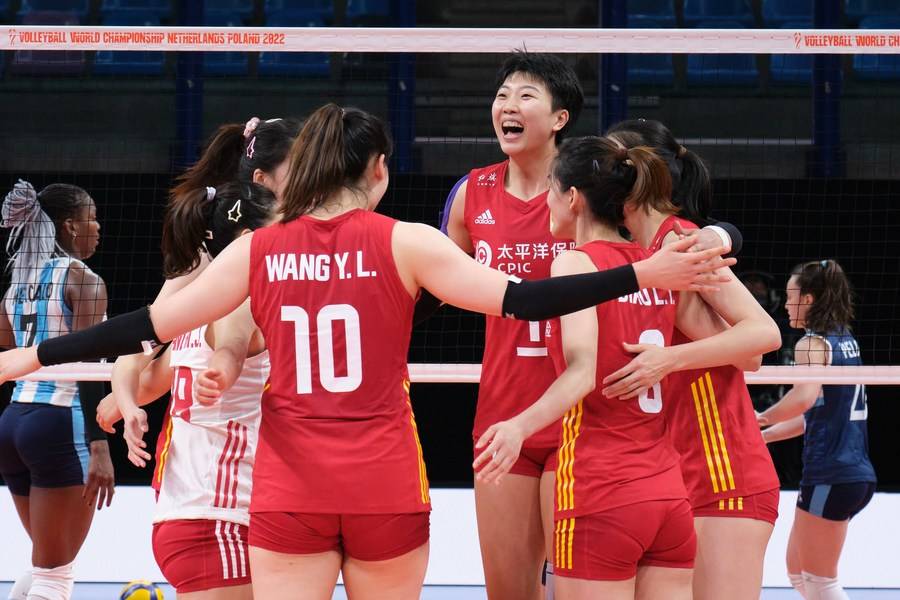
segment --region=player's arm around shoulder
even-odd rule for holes
[[[471,254],[475,251],[468,231],[465,225],[465,211],[467,188],[468,181],[463,181],[456,190],[454,197],[451,199],[448,222],[447,223],[447,234],[465,253]]]
[[[491,315],[500,315],[508,279],[506,275],[477,262],[446,236],[431,226],[419,223],[397,222],[392,232],[392,252],[400,277],[411,296],[415,298],[420,288],[425,288],[442,301],[464,309]]]
[[[69,267],[66,281],[65,294],[66,300],[73,312],[73,318],[72,331],[79,331],[102,321],[106,315],[107,305],[107,291],[105,283],[101,277],[82,264],[73,262]]]

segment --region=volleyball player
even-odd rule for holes
[[[157,444],[153,486],[158,492],[154,516],[153,551],[161,571],[181,599],[236,600],[252,598],[248,560],[249,501],[260,414],[260,399],[270,370],[264,340],[253,320],[248,302],[224,318],[179,336],[142,376],[140,389],[130,394],[142,401],[151,401],[171,388],[172,398],[165,424]],[[205,242],[212,258],[236,237],[270,223],[276,214],[274,194],[260,185],[233,183],[193,192],[195,204],[212,203],[211,221],[197,224],[209,228],[212,237]],[[115,399],[105,398],[103,411],[108,422],[119,420]],[[176,239],[184,253],[198,246],[201,241],[185,237]],[[149,456],[139,447],[128,448],[140,467]]]
[[[491,116],[494,131],[506,161],[473,170],[455,186],[446,209],[448,235],[458,246],[484,264],[524,279],[548,277],[553,258],[572,245],[571,241],[555,238],[550,233],[547,203],[548,175],[559,144],[576,123],[584,101],[580,82],[571,67],[555,55],[518,52],[509,55],[497,73]],[[525,441],[520,458],[500,485],[486,485],[476,478],[474,486],[479,539],[488,598],[495,599],[535,600],[541,596],[541,568],[551,544],[553,471],[552,458],[556,449],[557,428],[552,425]],[[473,444],[490,424],[510,417],[532,402],[555,378],[543,338],[544,323],[515,321],[488,316],[486,322],[483,374],[479,387],[473,435]]]
[[[681,301],[705,303],[735,327],[755,329],[759,334],[748,338],[760,356],[740,364],[687,370],[685,360],[702,361],[696,349],[680,346],[691,340],[676,327],[673,347],[648,349],[631,364],[608,376],[606,393],[631,397],[640,389],[668,374],[669,401],[665,411],[673,441],[682,458],[681,467],[694,513],[699,545],[694,576],[694,595],[699,600],[723,598],[757,600],[761,586],[765,552],[777,515],[780,485],[769,453],[758,434],[751,400],[742,371],[758,369],[762,354],[781,345],[778,327],[739,282],[733,280],[715,294],[685,294]],[[608,135],[627,147],[650,146],[666,161],[674,184],[671,202],[661,210],[626,211],[625,226],[642,246],[655,250],[676,239],[675,228],[691,229],[710,223],[711,189],[707,167],[697,155],[679,144],[665,125],[653,120],[629,120],[613,126]],[[636,379],[643,373],[648,380]],[[642,346],[629,348],[641,352]]]
[[[667,389],[657,384],[628,403],[606,396],[594,388],[604,377],[629,360],[623,340],[668,345],[676,322],[696,337],[707,337],[724,328],[700,312],[698,303],[681,303],[676,310],[676,295],[668,290],[646,289],[610,303],[551,321],[546,336],[558,376],[540,399],[512,419],[490,426],[478,442],[479,454],[474,465],[486,485],[502,478],[515,461],[525,438],[563,416],[556,479],[556,521],[553,553],[556,595],[561,599],[594,598],[690,598],[695,542],[691,511],[680,472],[678,456],[668,439],[662,411]],[[639,260],[649,253],[617,233],[623,210],[644,211],[661,204],[671,193],[671,179],[663,162],[645,148],[624,150],[606,138],[589,137],[564,141],[554,163],[548,202],[554,236],[575,239],[577,250],[563,253],[553,262],[553,275],[591,272]],[[748,353],[745,343],[753,331],[726,332],[703,343],[717,347],[720,360],[735,360]]]
[[[758,416],[759,425],[770,426],[762,432],[766,443],[803,435],[803,470],[794,521],[787,547],[787,571],[792,585],[806,600],[843,600],[848,598],[837,578],[837,568],[850,520],[868,504],[875,491],[876,475],[868,456],[866,391],[864,385],[826,385],[798,383],[777,403]],[[854,366],[862,364],[859,345],[850,328],[854,313],[850,283],[841,266],[833,259],[803,263],[795,269],[788,280],[785,304],[791,327],[807,331],[795,344],[794,361],[797,365]]]
[[[351,598],[419,598],[428,552],[428,484],[408,395],[407,354],[414,300],[424,287],[438,298],[468,310],[535,320],[569,312],[649,286],[675,289],[702,288],[721,277],[705,274],[734,260],[711,260],[726,248],[680,254],[693,243],[687,239],[647,260],[605,272],[533,282],[516,280],[472,260],[438,231],[424,225],[398,222],[372,212],[387,189],[391,143],[384,123],[370,114],[329,104],[312,113],[292,148],[290,172],[282,203],[282,222],[236,239],[189,285],[148,309],[121,316],[87,332],[35,350],[21,349],[0,355],[0,379],[10,379],[49,363],[85,358],[94,353],[133,353],[142,343],[159,343],[229,313],[250,296],[252,312],[266,340],[272,364],[271,384],[263,397],[262,418],[251,502],[250,549],[254,596],[262,598],[330,598],[340,571]]]
[[[197,190],[223,185],[236,179],[243,183],[255,182],[275,193],[276,201],[280,200],[288,167],[286,156],[299,131],[300,124],[297,120],[279,118],[264,120],[254,117],[244,125],[230,124],[220,126],[210,140],[200,158],[178,178],[170,193],[163,229],[161,248],[163,253],[165,281],[157,297],[161,298],[176,291],[194,279],[209,261],[204,245],[210,243],[205,237],[212,228],[207,222],[211,216],[211,206]],[[149,364],[150,356],[134,355],[117,359],[112,376],[112,385],[116,400],[121,401],[124,417],[123,436],[129,444],[129,458],[133,461],[149,460],[146,450],[135,453],[140,448],[147,448],[142,436],[148,429],[146,415],[143,410],[135,410],[136,402],[132,391],[138,388],[141,371]]]
[[[31,382],[18,381],[10,404],[0,416],[0,471],[10,491],[21,522],[32,541],[32,569],[30,586],[16,586],[20,598],[69,599],[74,584],[73,562],[90,528],[95,503],[98,510],[111,502],[114,491],[114,475],[106,439],[97,428],[92,414],[86,419],[84,414],[101,399],[95,388],[74,382],[51,381]],[[0,323],[0,345],[7,347],[31,347],[51,338],[87,327],[104,319],[107,302],[105,283],[82,262],[96,253],[100,229],[95,202],[85,190],[70,184],[52,184],[37,193],[30,183],[19,181],[2,203],[2,226],[12,228],[6,249],[12,253],[7,267],[11,272],[11,285],[4,295]]]

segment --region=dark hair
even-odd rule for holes
[[[233,181],[214,188],[203,188],[183,193],[185,201],[181,204],[182,210],[177,219],[166,220],[169,235],[163,237],[164,268],[166,277],[171,278],[185,273],[173,270],[173,264],[187,264],[192,260],[194,268],[199,258],[198,249],[204,247],[213,259],[244,229],[254,230],[267,224],[275,212],[275,194],[260,184]]]
[[[12,270],[12,283],[18,283],[27,279],[46,261],[58,254],[65,252],[58,242],[61,224],[68,219],[78,219],[78,212],[92,199],[85,190],[75,185],[58,183],[49,185],[38,193],[30,183],[20,179],[2,202],[2,227],[12,228],[5,247],[10,258],[6,268]]]
[[[642,147],[623,149],[607,138],[589,136],[567,140],[561,146],[551,169],[553,181],[563,190],[574,187],[584,195],[594,216],[603,223],[612,226],[620,224],[623,218],[623,206],[631,200],[640,208],[647,209],[666,205],[671,192],[671,180],[665,163],[648,148]]]
[[[564,109],[569,112],[569,119],[565,126],[555,134],[557,144],[563,141],[577,121],[584,103],[584,94],[578,78],[573,69],[557,56],[544,53],[532,53],[522,50],[514,50],[502,64],[496,75],[495,89],[499,88],[513,74],[522,73],[544,84],[551,94],[553,111]]]
[[[38,193],[38,201],[42,209],[54,223],[58,231],[61,224],[68,219],[77,219],[79,210],[85,206],[91,198],[87,191],[76,185],[60,183],[55,183],[47,186]]]
[[[854,317],[853,294],[849,280],[840,265],[835,260],[822,260],[800,264],[791,272],[796,278],[801,294],[812,294],[813,301],[808,310],[805,321],[806,330],[826,334],[850,328],[850,323]]]
[[[375,116],[356,108],[341,108],[332,102],[321,107],[310,115],[290,151],[290,170],[283,194],[282,211],[284,221],[290,221],[319,207],[332,195],[342,188],[353,189],[364,173],[371,159],[382,154],[388,159],[392,151],[392,142],[386,126],[382,120]]]
[[[607,130],[607,135],[615,138],[627,147],[640,146],[650,146],[666,163],[670,172],[673,190],[672,201],[680,210],[681,215],[699,225],[710,224],[709,214],[712,204],[711,181],[707,166],[700,157],[680,144],[668,128],[659,121],[643,119],[632,119],[619,122]]]
[[[194,204],[197,200],[203,198],[207,186],[216,187],[235,180],[245,184],[251,183],[254,171],[258,169],[270,173],[283,162],[299,130],[300,123],[293,119],[272,119],[260,122],[248,137],[244,136],[245,125],[231,124],[220,126],[210,140],[198,161],[176,178],[176,185],[169,191],[169,200],[163,226],[162,243],[165,277],[170,278],[192,271],[198,265],[200,258],[200,245],[183,252],[185,240],[177,238],[178,232],[206,231],[206,221],[195,222],[202,209]],[[194,241],[194,235],[186,238]]]

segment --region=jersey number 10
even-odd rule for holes
[[[316,316],[316,339],[318,354],[318,373],[321,386],[327,391],[336,393],[354,391],[360,386],[362,379],[362,366],[359,315],[353,306],[346,304],[336,304],[323,306]],[[297,394],[312,394],[312,364],[310,330],[310,316],[303,308],[296,306],[281,306],[281,321],[294,323]],[[336,376],[333,343],[333,329],[332,324],[336,321],[343,321],[345,330],[346,345],[346,375]]]

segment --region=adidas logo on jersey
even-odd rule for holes
[[[485,225],[492,225],[496,223],[496,222],[489,208],[481,214],[474,219],[474,224]]]

